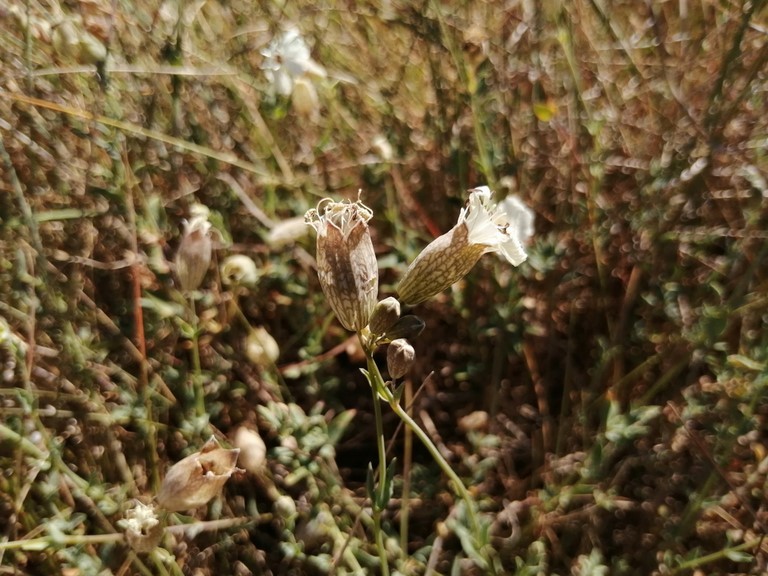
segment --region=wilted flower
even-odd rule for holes
[[[265,57],[261,66],[269,82],[273,83],[278,93],[284,96],[289,96],[293,91],[295,79],[305,74],[311,74],[322,77],[326,75],[325,69],[317,63],[311,59],[309,48],[297,28],[291,26],[274,38],[268,46],[260,52]]]
[[[410,265],[398,286],[399,297],[406,304],[415,305],[441,292],[466,275],[483,254],[490,252],[501,253],[512,265],[519,266],[527,257],[523,246],[533,232],[533,213],[516,198],[510,197],[497,204],[491,201],[492,192],[487,186],[471,189],[468,206],[462,209],[456,226],[429,244]]]
[[[330,199],[323,199],[316,209],[309,210],[305,216],[306,222],[317,231],[317,268],[321,287],[338,319],[345,328],[352,331],[362,330],[367,324],[377,300],[378,288],[378,268],[375,254],[367,223],[372,216],[372,211],[360,202],[336,202]]]
[[[234,471],[240,449],[222,449],[213,437],[199,451],[181,460],[172,466],[168,471],[157,496],[157,501],[160,506],[171,512],[194,509],[204,505],[217,495]]]
[[[152,551],[159,543],[163,535],[164,527],[158,518],[155,510],[153,506],[144,504],[137,500],[132,508],[126,511],[125,518],[118,521],[118,526],[124,530],[126,539],[128,543],[135,552],[144,553]]]
[[[204,205],[196,204],[191,208],[191,217],[185,224],[181,241],[176,254],[175,261],[176,273],[181,289],[187,291],[196,290],[202,282],[210,264],[213,246],[211,235],[211,224],[208,220],[209,210]]]

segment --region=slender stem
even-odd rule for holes
[[[406,425],[422,442],[439,466],[451,481],[457,494],[465,501],[473,531],[479,535],[480,525],[474,507],[474,503],[463,482],[444,458],[426,433],[411,417],[385,385],[378,367],[367,352],[369,373],[376,386],[389,403],[392,409]]]
[[[385,441],[383,431],[383,421],[379,395],[378,386],[371,381],[376,427],[377,449],[379,459],[378,486],[380,493],[378,498],[374,498],[372,503],[375,539],[381,563],[382,576],[389,576],[389,569],[383,531],[381,527],[381,513],[387,487],[387,470]],[[367,364],[370,375],[372,370],[379,374],[379,380],[382,379],[371,353],[367,349],[361,334],[359,335],[361,343],[366,351]]]
[[[410,493],[411,485],[410,481],[411,468],[413,453],[413,434],[410,428],[406,427],[404,433],[403,464],[403,480],[401,498],[400,521],[401,550],[405,552],[408,548],[409,536],[409,521]],[[409,414],[413,395],[411,382],[409,380],[404,383],[405,406]]]
[[[200,355],[199,342],[199,321],[196,309],[196,303],[193,294],[189,293],[189,303],[191,315],[192,329],[192,350],[193,372],[193,382],[196,411],[197,417],[202,417],[206,414],[205,405],[204,388],[203,384]]]

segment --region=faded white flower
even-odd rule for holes
[[[184,458],[172,466],[168,471],[157,496],[157,503],[163,508],[171,512],[194,509],[204,505],[221,492],[223,486],[236,469],[235,465],[240,449],[223,449],[212,437],[199,451]]]
[[[418,304],[444,290],[465,276],[484,253],[495,252],[505,257],[511,264],[518,266],[528,257],[523,246],[533,233],[533,212],[514,197],[509,197],[498,204],[492,203],[492,192],[487,186],[471,189],[468,205],[461,211],[456,226],[429,244],[410,265],[398,286],[398,294],[402,302],[411,305]]]
[[[190,210],[191,215],[189,220],[185,222],[182,237],[175,258],[176,273],[181,289],[187,291],[196,290],[201,284],[208,270],[212,256],[213,244],[211,233],[211,224],[208,219],[209,211],[206,206],[199,204],[194,204]]]
[[[295,80],[305,74],[309,74],[321,77],[326,77],[326,70],[311,58],[309,48],[296,27],[290,26],[274,38],[266,48],[261,51],[264,60],[261,65],[269,82],[273,84],[277,92],[284,96],[289,96],[293,91]]]

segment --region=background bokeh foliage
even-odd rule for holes
[[[415,310],[428,327],[415,341],[414,412],[493,520],[490,540],[509,574],[759,573],[766,568],[766,527],[768,318],[766,113],[768,24],[765,2],[437,1],[329,2],[14,0],[0,8],[0,494],[0,574],[252,574],[375,573],[376,559],[365,518],[365,470],[375,454],[371,397],[361,374],[361,352],[330,314],[313,269],[313,240],[301,226],[285,227],[324,196],[361,198],[375,212],[371,225],[381,269],[381,294],[390,295],[405,266],[431,238],[451,228],[471,186],[488,184],[501,196],[517,193],[538,215],[527,263],[516,270],[488,255],[464,282]],[[225,443],[241,425],[259,431],[269,448],[263,472],[238,474],[210,506],[176,522],[248,518],[249,524],[165,539],[163,551],[138,557],[119,542],[97,543],[87,537],[113,533],[131,498],[151,499],[169,465],[199,448],[212,432]],[[399,546],[397,488],[386,526],[401,573],[472,573],[451,523],[456,511],[451,491],[428,456],[417,447],[409,466],[411,517],[407,551]],[[297,27],[328,76],[312,78],[317,107],[307,113],[273,90],[261,69],[263,48],[290,24]],[[208,276],[192,304],[175,286],[171,263],[193,203],[210,208],[217,249]],[[231,254],[249,255],[259,267],[254,287],[224,285],[216,264]],[[280,347],[277,362],[253,352],[252,332],[262,327]],[[391,455],[402,461],[402,432],[388,415]],[[195,409],[194,386],[205,391],[205,415]],[[46,535],[45,546],[19,544]]]

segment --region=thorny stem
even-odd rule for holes
[[[381,515],[382,511],[380,505],[384,500],[385,492],[387,488],[386,474],[387,470],[385,441],[383,431],[383,421],[377,386],[371,385],[375,415],[377,446],[379,461],[379,470],[378,474],[379,482],[378,487],[380,491],[379,502],[374,499],[372,504],[375,540],[381,562],[382,576],[389,576],[389,569],[386,548],[384,542],[384,536],[381,526]],[[361,343],[366,352],[367,363],[369,374],[375,372],[380,375],[371,353],[367,348],[362,334],[358,334]]]

